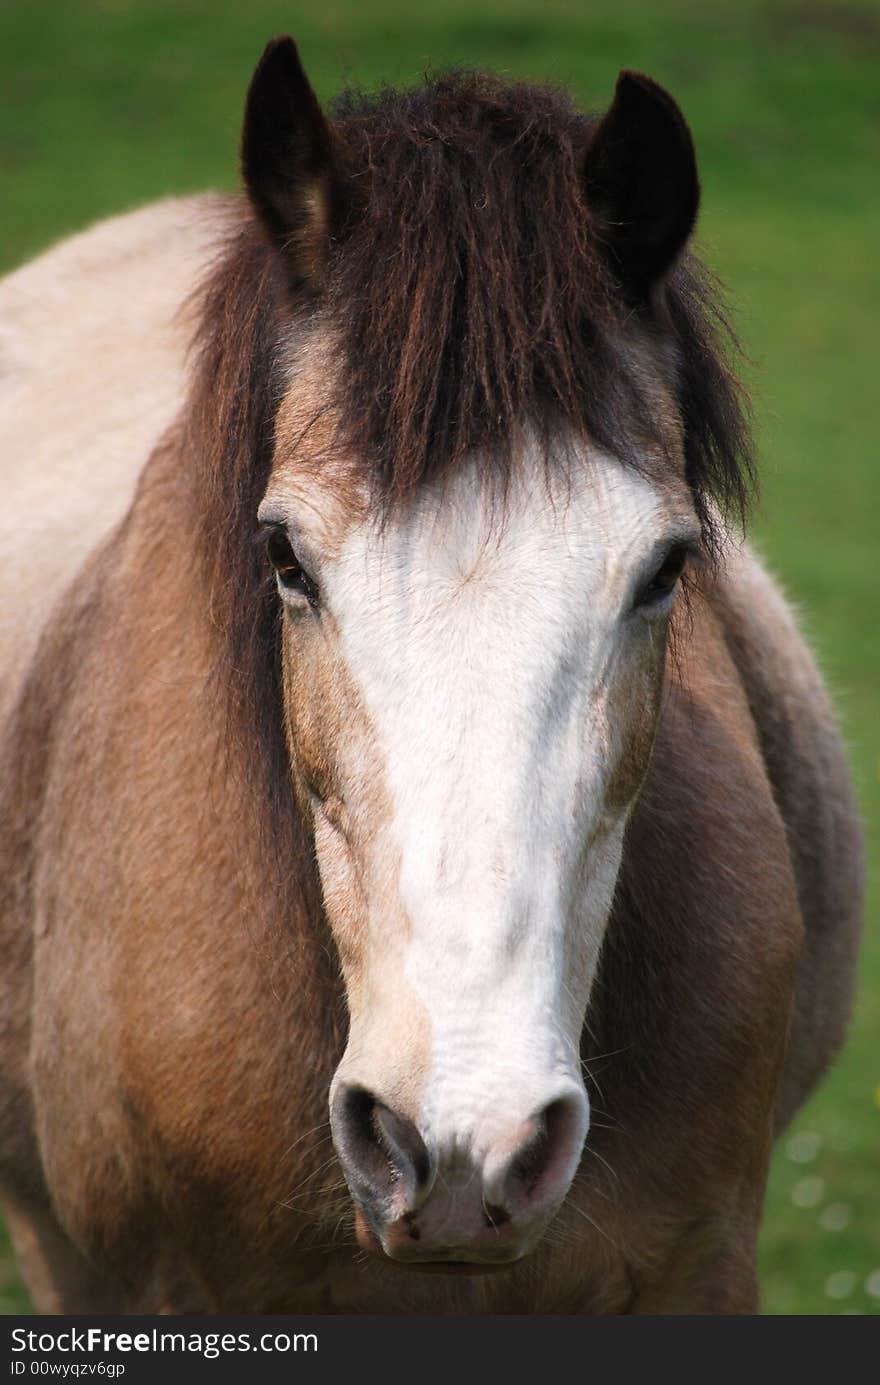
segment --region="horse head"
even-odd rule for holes
[[[248,92],[243,144],[244,177],[278,285],[272,350],[278,381],[271,464],[258,516],[275,582],[285,734],[298,807],[313,836],[324,906],[344,977],[349,1036],[329,1094],[332,1132],[366,1246],[397,1261],[510,1263],[533,1247],[565,1197],[578,1167],[590,1119],[579,1046],[614,894],[627,823],[647,767],[659,715],[670,626],[685,572],[700,562],[711,536],[711,494],[741,483],[719,440],[735,411],[732,386],[706,336],[695,272],[681,257],[697,212],[698,184],[691,137],[674,101],[648,78],[623,73],[606,117],[590,123],[556,93],[464,73],[438,79],[407,98],[354,101],[328,120],[312,92],[290,39],[269,45]]]

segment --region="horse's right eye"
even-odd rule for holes
[[[313,607],[317,606],[318,598],[318,587],[305,571],[297,558],[286,534],[281,528],[273,528],[268,538],[267,549],[269,560],[276,573],[279,583],[285,590],[299,593],[305,597]]]

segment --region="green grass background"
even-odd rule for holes
[[[566,83],[586,106],[599,110],[608,102],[619,67],[643,69],[671,88],[691,121],[701,161],[704,197],[698,241],[731,287],[755,398],[763,490],[753,532],[796,604],[836,696],[867,827],[870,868],[868,922],[858,1008],[846,1050],[775,1156],[761,1246],[763,1308],[770,1313],[880,1312],[880,943],[876,851],[880,814],[880,641],[878,617],[880,278],[880,4],[872,0],[486,0],[326,0],[310,5],[264,0],[4,0],[0,10],[0,270],[98,217],[168,193],[236,183],[236,145],[244,90],[266,38],[292,31],[320,96],[329,98],[342,84],[411,83],[427,68],[462,63]],[[0,1241],[0,1307],[7,1313],[27,1307],[6,1242]]]

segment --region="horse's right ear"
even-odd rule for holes
[[[296,44],[287,36],[269,42],[253,76],[246,99],[241,155],[244,179],[252,204],[271,238],[284,252],[292,281],[299,284],[319,281],[328,251],[335,183],[331,131],[301,64]]]

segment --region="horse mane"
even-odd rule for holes
[[[349,195],[333,237],[320,295],[292,296],[281,253],[269,243],[248,205],[237,203],[227,244],[200,292],[196,366],[185,421],[189,474],[215,624],[225,635],[218,677],[252,734],[256,725],[275,798],[290,797],[279,667],[279,610],[271,575],[255,538],[256,512],[269,478],[275,414],[286,387],[290,342],[316,322],[329,331],[340,355],[334,410],[380,501],[393,506],[479,449],[489,478],[509,470],[517,438],[526,425],[548,446],[564,427],[636,466],[646,438],[662,446],[655,399],[645,387],[644,346],[663,373],[681,416],[687,478],[711,549],[714,507],[744,518],[753,481],[746,399],[730,364],[737,348],[717,285],[690,252],[682,256],[649,309],[627,301],[602,254],[601,229],[585,204],[579,167],[594,123],[555,88],[507,82],[490,74],[456,71],[429,78],[416,90],[343,94],[334,107],[334,153]]]
[[[581,167],[595,121],[580,113],[565,93],[551,87],[509,82],[490,74],[454,71],[434,78],[412,91],[341,95],[334,109],[339,162],[352,193],[352,209],[338,236],[324,291],[328,317],[338,323],[343,360],[338,407],[348,439],[392,501],[480,452],[487,472],[509,468],[516,437],[526,422],[548,448],[564,428],[635,465],[646,441],[663,443],[632,347],[635,326],[657,345],[684,421],[687,476],[708,528],[707,497],[744,516],[752,479],[744,396],[726,359],[735,342],[717,287],[692,255],[682,258],[650,314],[639,313],[614,280],[601,249],[601,226],[585,206]]]

